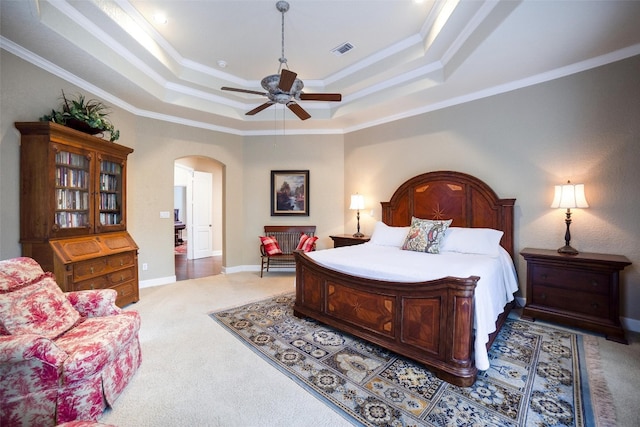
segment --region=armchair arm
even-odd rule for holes
[[[64,360],[68,357],[67,353],[62,350],[52,341],[47,338],[33,334],[25,334],[23,335],[8,335],[0,336],[0,364],[7,363],[15,363],[25,361],[32,359],[38,359],[45,363],[56,367],[61,366]]]
[[[123,311],[115,305],[117,293],[114,289],[97,289],[95,290],[75,291],[66,293],[67,298],[77,311],[84,317],[101,317],[115,315]]]

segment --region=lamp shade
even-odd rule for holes
[[[574,184],[568,183],[563,185],[557,185],[556,184],[554,198],[550,208],[588,208],[589,206],[586,200],[584,189],[584,184]]]
[[[364,209],[364,198],[362,195],[356,194],[355,195],[351,195],[351,199],[350,210],[359,210]]]

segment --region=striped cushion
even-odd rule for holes
[[[282,254],[282,252],[275,237],[269,236],[260,236],[260,239],[267,255],[271,256],[273,255]]]

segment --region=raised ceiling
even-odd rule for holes
[[[260,79],[278,71],[281,48],[281,16],[272,0],[212,0],[188,1],[166,0],[1,0],[0,5],[0,27],[2,48],[136,115],[244,135],[272,133],[283,127],[290,133],[344,133],[542,82],[640,54],[640,1],[518,1],[446,0],[442,1],[382,0],[290,0],[290,9],[285,15],[285,53],[289,67],[305,83],[305,92],[339,92],[344,96],[342,102],[301,102],[312,118],[302,122],[280,104],[251,117],[244,114],[266,101],[262,96],[220,91],[222,85],[261,91]],[[346,42],[355,47],[343,56],[331,51]],[[154,14],[165,13],[167,23],[155,23]]]

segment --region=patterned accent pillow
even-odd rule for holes
[[[51,273],[45,273],[40,278],[29,285],[7,293],[0,293],[0,320],[7,332],[13,335],[28,334],[36,334],[52,339],[56,338],[74,326],[81,318],[80,314],[70,303],[57,284]]]
[[[282,254],[282,250],[280,248],[276,238],[271,236],[260,236],[260,239],[267,255],[271,256],[274,255]]]
[[[319,237],[314,236],[313,237],[309,236],[308,236],[307,237],[303,242],[301,237],[301,242],[296,249],[299,249],[304,251],[305,252],[310,252],[314,250],[314,246]]]
[[[437,254],[439,253],[439,247],[444,235],[452,220],[426,220],[413,217],[410,228],[402,248],[403,250],[407,250]]]
[[[0,261],[0,292],[8,292],[27,285],[35,280],[38,280],[44,273],[41,267],[34,259],[27,257],[19,257]]]

